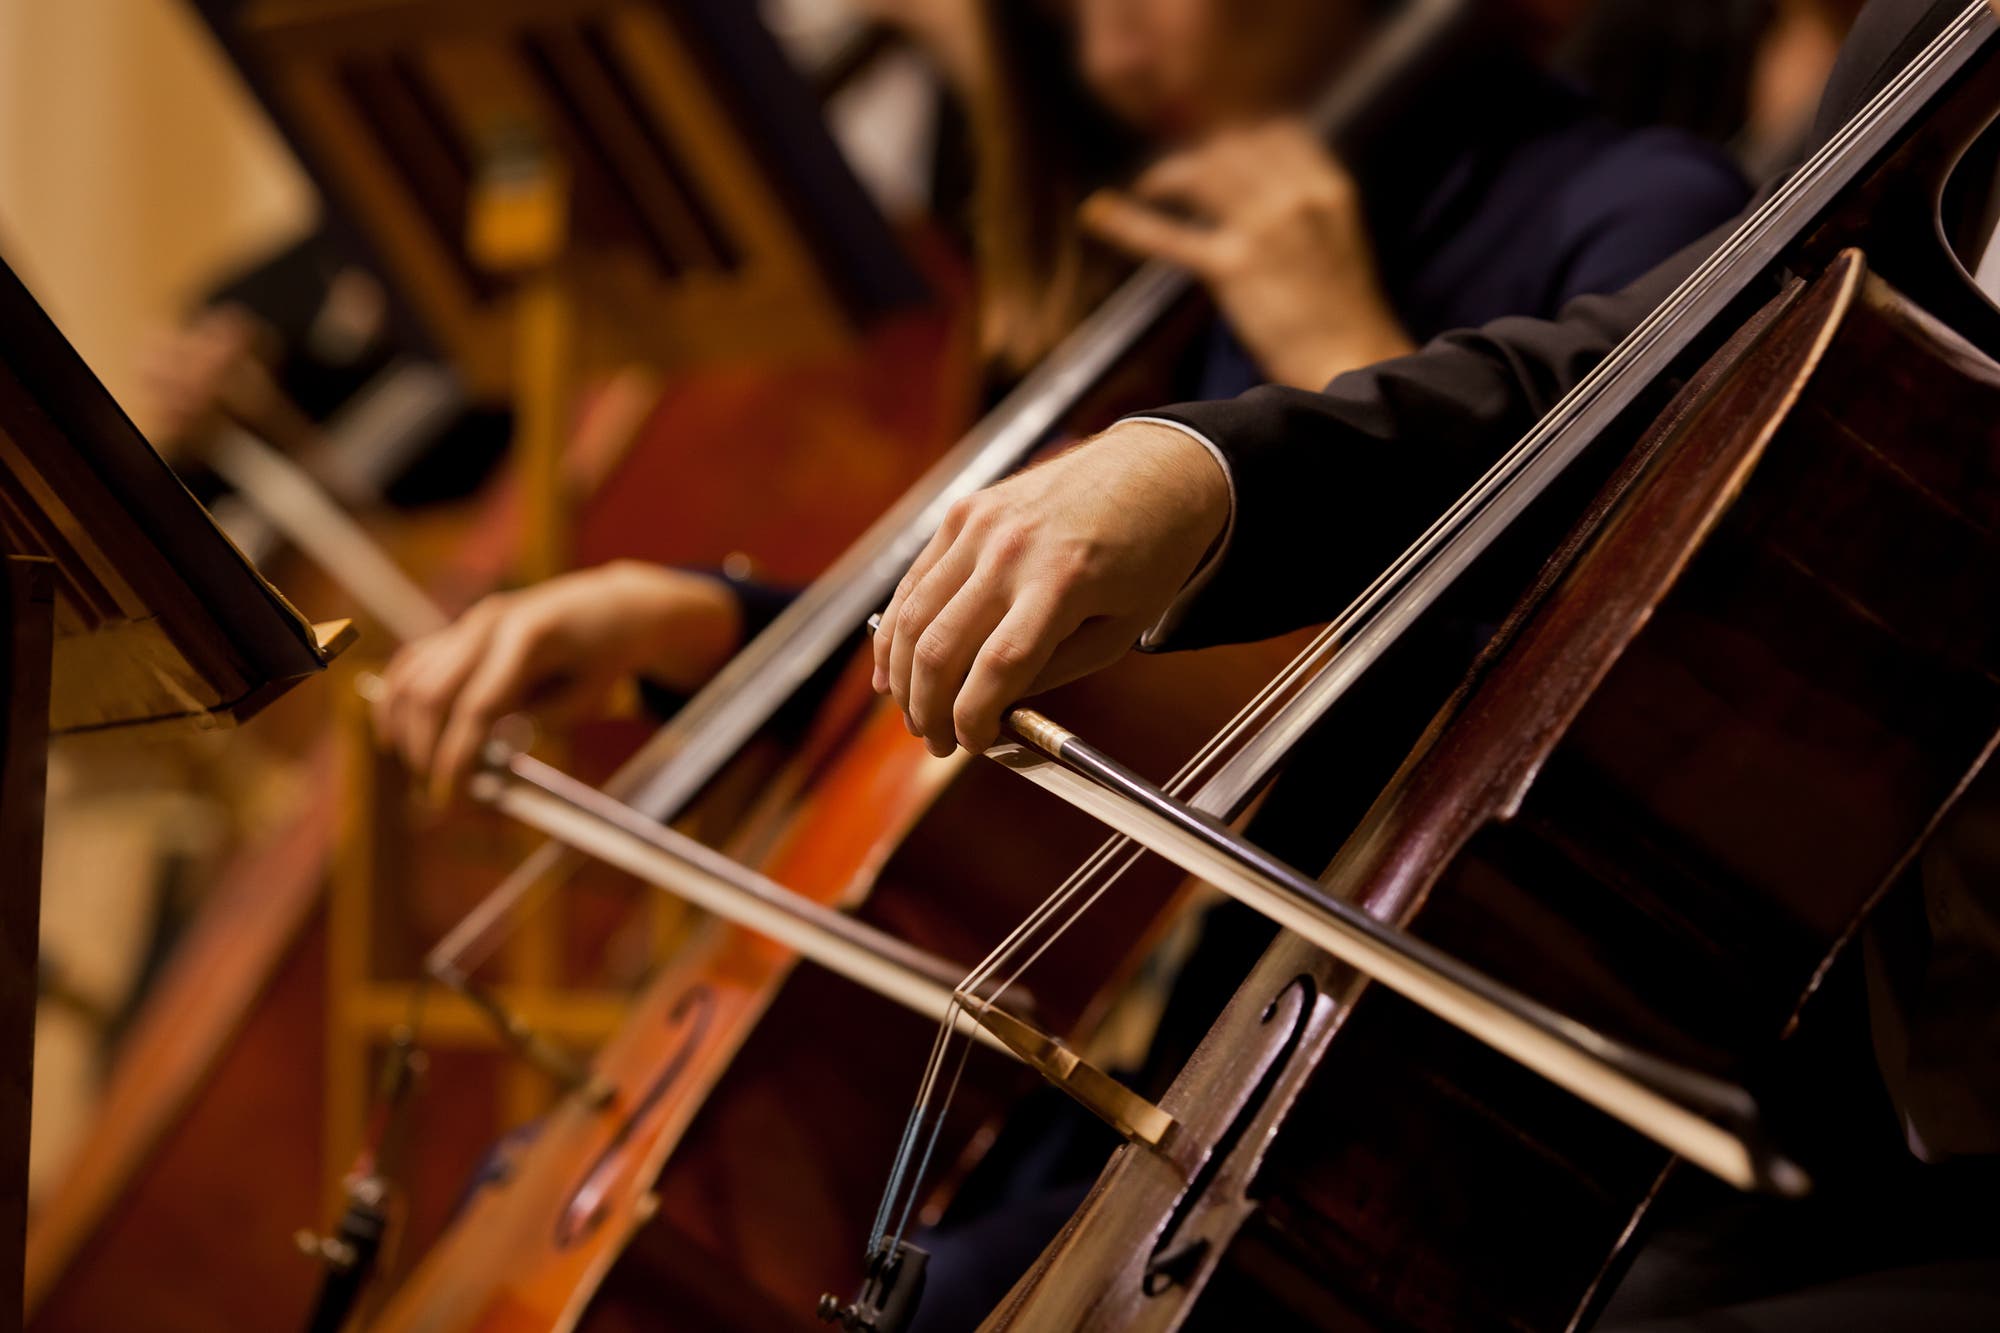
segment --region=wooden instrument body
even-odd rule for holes
[[[1844,252],[1789,289],[1690,382],[1625,466],[1603,508],[1570,544],[1326,872],[1329,886],[1538,999],[1641,1048],[1758,1085],[1830,964],[1985,758],[2000,723],[2000,365]],[[1618,1272],[1671,1160],[1649,1142],[1287,936],[1279,937],[1163,1100],[1201,1148],[1192,1178],[1141,1148],[1123,1148],[1071,1223],[988,1321],[987,1328],[1155,1329],[1301,1323],[1323,1328],[1566,1329],[1585,1324]],[[1856,199],[1906,274],[1935,276],[1989,348],[1993,317],[1940,246],[1940,174],[1893,177],[1914,163],[1954,164],[1993,112],[1993,61],[1921,151],[1907,150]],[[1838,218],[1803,249],[1826,256]],[[1896,238],[1897,219],[1926,224]]]
[[[596,1070],[612,1091],[608,1107],[566,1102],[509,1180],[480,1197],[387,1310],[378,1328],[656,1327],[665,1308],[688,1326],[789,1326],[806,1320],[818,1294],[858,1280],[876,1183],[891,1160],[922,1065],[927,1023],[720,927],[685,973],[678,966],[654,988]],[[877,710],[860,730],[774,785],[799,795],[764,836],[754,815],[731,852],[812,900],[849,906],[903,938],[969,964],[984,956],[1101,842],[1100,829],[962,756],[947,768],[927,762],[892,712]],[[1207,309],[1190,296],[1191,276],[1153,264],[1136,273],[969,436],[966,481],[1008,445],[1009,467],[1062,430],[1116,419],[1115,406],[1156,404],[1161,363],[1176,360]],[[1278,643],[1170,662],[1142,661],[1066,692],[1057,706],[1086,719],[1134,765],[1162,780],[1292,656]],[[1183,885],[1164,865],[1148,863],[1119,883],[1120,904],[1062,942],[1029,979],[1042,1023],[1074,1038]],[[1312,116],[1331,135],[1388,106],[1399,83],[1448,46],[1468,8],[1446,1],[1386,28],[1380,47],[1338,82]],[[608,1207],[585,1233],[575,1228],[578,1164],[587,1164]],[[997,1102],[983,1072],[973,1079],[956,1124],[967,1128]],[[996,1069],[1003,1093],[1024,1086],[1018,1070]],[[692,1046],[683,1023],[708,1021]],[[820,645],[786,664],[821,660]]]
[[[291,1243],[294,1229],[322,1217],[328,1165],[353,1149],[321,1141],[330,1004],[323,888],[331,859],[370,842],[338,817],[344,796],[324,694],[301,690],[255,733],[298,751],[304,795],[297,817],[236,858],[125,1041],[75,1179],[52,1197],[32,1222],[28,1267],[32,1326],[40,1330],[146,1327],[173,1333],[215,1333],[301,1324],[319,1274]],[[974,377],[961,304],[897,317],[834,357],[670,378],[631,446],[580,508],[587,559],[634,557],[712,568],[740,550],[771,580],[807,579],[894,497],[964,425]],[[496,1117],[499,1049],[433,1052],[434,1075],[413,1110],[416,1170],[396,1244],[420,1251],[443,1227],[489,1144],[510,1128]],[[414,954],[478,900],[521,855],[521,834],[489,811],[456,812],[392,878],[416,889],[399,921],[383,921],[381,953]],[[505,481],[465,509],[396,525],[388,540],[445,607],[462,607],[506,581],[515,549],[519,505]],[[638,731],[627,723],[586,738],[584,776],[608,769]],[[341,604],[342,594],[311,570],[284,580],[307,607]],[[590,875],[600,905],[632,901],[630,882],[601,867]],[[766,477],[813,476],[813,490],[774,493]],[[960,298],[965,284],[941,271],[942,288]]]
[[[687,1327],[812,1327],[817,1295],[858,1282],[877,1194],[898,1142],[936,1025],[732,926],[711,920],[651,980],[592,1069],[615,1094],[607,1108],[567,1095],[403,1278],[369,1328],[504,1333],[529,1330],[654,1328],[662,1308],[682,1309]],[[935,761],[850,670],[814,715],[811,733],[726,836],[699,835],[784,887],[822,904],[839,905],[893,934],[971,968],[1105,839],[1100,826],[967,755]],[[1053,696],[1119,742],[1138,767],[1163,780],[1294,654],[1293,640],[1131,662]],[[1038,1021],[1065,1035],[1082,1031],[1184,884],[1178,872],[1149,857],[1120,889],[1119,915],[1102,914],[1028,980]],[[1204,301],[1182,299],[1069,407],[1065,421],[1079,430],[1161,401],[1164,381],[1209,323]],[[945,1141],[955,1153],[1034,1080],[982,1050]],[[807,456],[792,467],[753,465],[741,477],[776,480],[802,503],[823,485],[827,458]],[[797,424],[809,441],[845,427],[818,399],[767,401],[763,411]],[[601,1167],[602,1220],[560,1236],[583,1176]],[[895,386],[877,410],[894,410],[913,381],[910,357],[877,361],[869,381]],[[695,387],[696,399],[740,406],[759,386],[725,373]],[[639,486],[605,497],[610,512],[644,510],[648,492]],[[807,516],[788,526],[816,534],[825,524]],[[826,388],[855,396],[854,375]],[[741,756],[711,786],[734,782]],[[695,520],[722,538],[730,525]]]
[[[606,1106],[572,1094],[510,1158],[502,1179],[481,1191],[371,1326],[376,1330],[479,1331],[652,1328],[666,1309],[685,1327],[809,1328],[816,1295],[857,1282],[879,1183],[892,1159],[935,1025],[738,928],[711,921],[648,989],[594,1071],[614,1091]],[[844,906],[895,935],[971,966],[1103,839],[1101,829],[1058,801],[967,755],[935,760],[885,705],[869,708],[835,746],[806,745],[797,768],[772,786],[791,794],[770,823],[753,813],[734,847],[780,884],[818,902]],[[1103,721],[1150,773],[1167,775],[1285,659],[1287,647],[1262,645],[1168,658],[1143,658],[1057,693],[1066,708]],[[1150,857],[1120,883],[1115,900],[1064,941],[1027,979],[1038,1021],[1059,1032],[1088,1031],[1095,1006],[1133,952],[1135,923],[1149,929],[1182,888],[1179,873]],[[954,1153],[1033,1079],[988,1051],[974,1051],[946,1139]]]

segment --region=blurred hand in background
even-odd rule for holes
[[[1187,268],[1205,283],[1235,332],[1270,379],[1297,387],[1319,389],[1340,373],[1415,349],[1383,290],[1355,183],[1340,161],[1297,120],[1284,118],[1253,129],[1220,132],[1199,146],[1170,155],[1142,174],[1128,191],[1100,190],[1085,203],[1082,217],[1087,230],[1136,257],[1165,259]]]
[[[400,754],[413,773],[427,781],[434,804],[444,804],[463,787],[494,724],[511,713],[528,712],[549,721],[601,712],[619,685],[637,676],[678,693],[693,693],[740,647],[744,615],[733,589],[721,579],[637,561],[618,561],[560,576],[534,586],[487,597],[445,629],[402,647],[384,671],[372,712],[379,742]]]

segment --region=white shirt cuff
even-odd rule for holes
[[[1184,617],[1189,605],[1212,578],[1230,544],[1236,520],[1236,490],[1233,475],[1226,455],[1213,441],[1200,432],[1180,422],[1153,416],[1124,417],[1119,424],[1132,423],[1153,425],[1178,431],[1206,449],[1222,470],[1229,488],[1229,507],[1224,529],[1174,601],[1161,616],[1139,639],[1139,647],[1148,649],[1155,648],[1174,632]]]

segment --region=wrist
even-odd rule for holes
[[[633,672],[679,693],[692,693],[706,683],[739,648],[743,634],[744,610],[727,580],[638,561],[619,561],[609,570],[621,590],[615,601],[622,616],[638,629]]]
[[[1229,475],[1217,455],[1191,432],[1173,425],[1147,420],[1129,420],[1118,425],[1113,433],[1133,456],[1133,466],[1151,471],[1160,484],[1160,493],[1204,553],[1222,537],[1232,511],[1233,496]]]

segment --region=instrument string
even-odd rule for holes
[[[1196,289],[1192,274],[1157,259],[1140,266],[854,543],[640,748],[605,784],[605,791],[656,820],[671,820],[852,634],[854,625],[889,595],[955,501],[1007,476],[1056,433],[1072,410]],[[1387,26],[1378,42],[1311,107],[1307,120],[1324,136],[1333,137],[1476,7],[1468,0],[1407,0],[1402,14]],[[491,960],[517,917],[565,879],[576,862],[555,844],[543,844],[429,952],[425,967],[453,985]]]
[[[1741,224],[1521,439],[1454,503],[1176,774],[1165,790],[1183,798],[1225,753],[1242,757],[1282,718],[1282,706],[1362,643],[1414,578],[1445,552],[1450,541],[1481,517],[1490,517],[1497,497],[1541,463],[1548,472],[1569,459],[1547,459],[1551,446],[1608,390],[1650,363],[1650,355],[1723,275],[1769,237],[1775,226],[1954,53],[1961,42],[1992,18],[1985,0],[1971,4]],[[901,1244],[962,1074],[970,1042],[960,1052],[950,1084],[940,1095],[940,1081],[955,1040],[959,1006],[968,995],[991,1007],[1144,853],[1129,840],[1115,836],[1107,840],[971,972],[936,1039],[877,1216],[871,1249]],[[1194,805],[1218,816],[1248,792],[1207,790],[1196,791]],[[1268,745],[1254,766],[1259,786],[1275,759]],[[989,983],[1011,960],[1016,963],[999,987]],[[1096,875],[1105,883],[1089,888]]]

